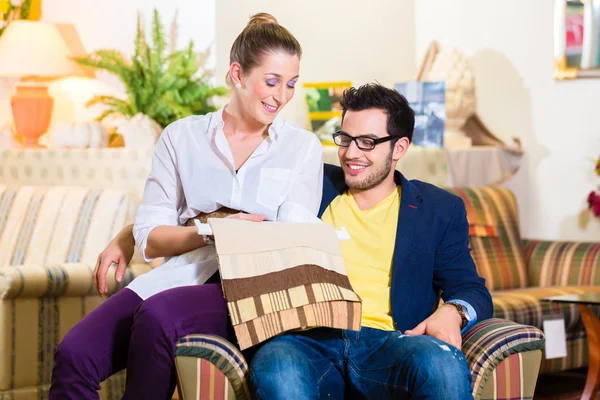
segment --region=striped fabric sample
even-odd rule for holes
[[[243,350],[285,331],[316,326],[356,330],[360,330],[361,312],[361,302],[351,286],[347,276],[338,239],[332,227],[325,224],[301,224],[277,222],[267,222],[255,223],[232,219],[211,219],[210,223],[215,237],[223,290],[239,346]]]

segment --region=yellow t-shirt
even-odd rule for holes
[[[338,229],[342,227],[346,228],[352,240],[341,242],[341,247],[347,272],[353,289],[362,298],[362,326],[386,330],[395,330],[391,312],[390,296],[391,276],[391,269],[395,244],[401,194],[401,186],[397,190],[369,210],[360,210],[353,197],[348,191],[334,199],[322,216],[322,220]]]

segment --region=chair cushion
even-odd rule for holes
[[[467,210],[467,217],[470,227],[470,245],[479,275],[486,280],[486,285],[490,291],[508,289],[524,288],[528,286],[526,266],[519,229],[519,225],[516,201],[513,194],[507,189],[499,187],[468,187],[448,189],[449,191],[461,197]]]
[[[271,222],[256,223],[232,219],[208,219],[215,237],[223,291],[239,346],[243,350],[283,332],[296,329],[318,326],[342,329],[359,330],[361,319],[361,301],[353,290],[346,272],[339,241],[332,226],[326,224]]]
[[[492,293],[494,308],[494,317],[506,319],[522,324],[534,326],[542,330],[543,326],[543,316],[552,313],[563,313],[565,320],[565,328],[567,333],[579,331],[584,329],[582,323],[581,318],[576,306],[570,304],[542,302],[541,299],[545,297],[569,294],[579,294],[592,291],[595,292],[600,292],[600,286],[561,286],[559,287],[531,288],[502,291],[497,291]],[[600,308],[596,306],[596,311],[600,316]]]

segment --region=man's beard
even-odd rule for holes
[[[387,177],[392,167],[392,151],[391,149],[389,155],[383,165],[361,181],[348,182],[348,178],[346,181],[347,186],[352,189],[364,190],[368,190],[381,184]]]

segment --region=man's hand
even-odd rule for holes
[[[412,330],[408,330],[404,333],[410,336],[421,335],[425,334],[436,338],[452,345],[459,349],[461,348],[462,343],[461,330],[460,328],[462,320],[456,308],[451,305],[441,305],[432,315],[423,321]]]
[[[135,247],[135,243],[132,231],[132,225],[124,228],[109,244],[99,255],[97,261],[93,274],[95,285],[99,294],[104,295],[108,293],[108,289],[106,283],[106,277],[109,268],[113,263],[118,264],[115,274],[115,281],[121,282],[128,264],[132,259]]]

